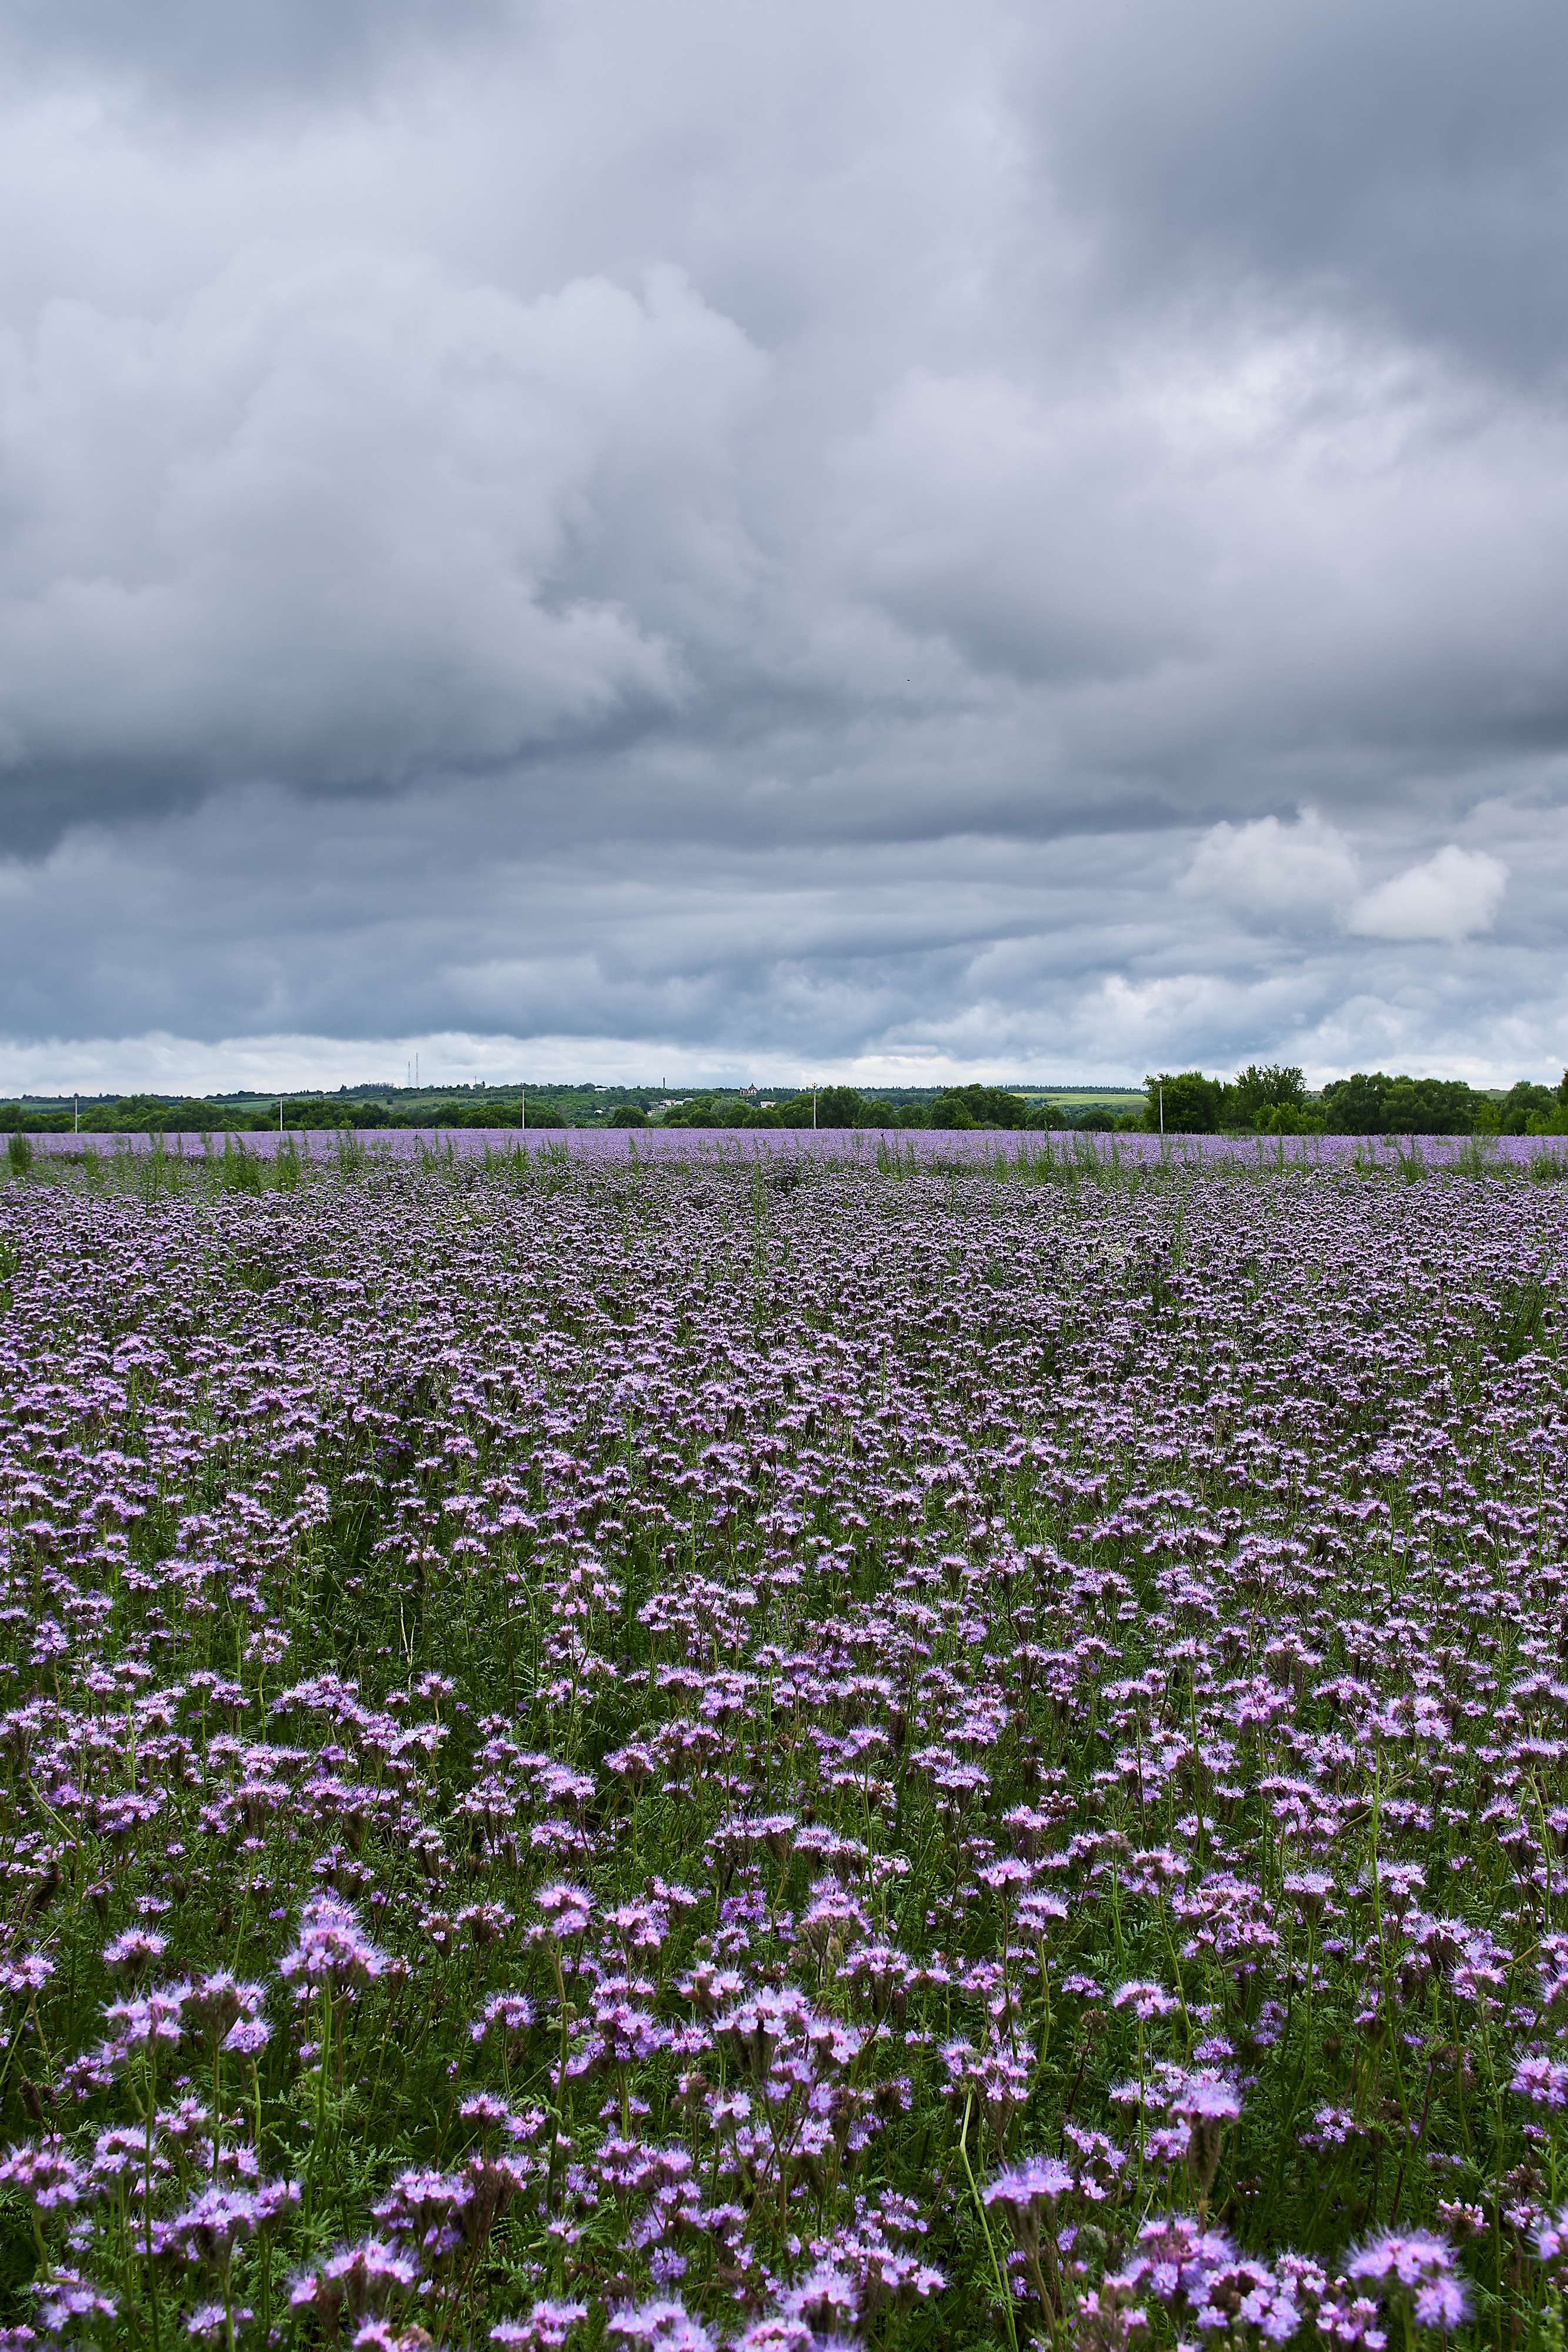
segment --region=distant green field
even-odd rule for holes
[[[1055,1104],[1065,1108],[1081,1108],[1103,1105],[1108,1108],[1123,1110],[1135,1107],[1144,1100],[1144,1090],[1130,1088],[1086,1088],[1082,1089],[1051,1089],[1048,1091],[1029,1092],[1024,1096],[1027,1101]]]

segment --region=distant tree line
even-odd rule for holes
[[[284,1097],[281,1121],[288,1129],[447,1128],[559,1129],[579,1125],[617,1128],[889,1129],[1163,1129],[1166,1133],[1542,1135],[1568,1133],[1568,1071],[1556,1089],[1522,1080],[1500,1099],[1458,1080],[1357,1072],[1309,1095],[1299,1066],[1250,1065],[1230,1080],[1191,1070],[1149,1076],[1141,1107],[1118,1113],[1102,1105],[1071,1108],[1051,1100],[1029,1102],[1014,1089],[977,1083],[946,1087],[924,1100],[890,1101],[847,1086],[830,1086],[768,1101],[730,1088],[703,1090],[666,1108],[656,1095],[597,1105],[573,1087],[534,1092],[465,1089],[461,1097],[371,1100],[358,1093]],[[278,1126],[278,1108],[229,1099],[169,1098],[144,1094],[83,1102],[78,1115],[82,1133],[253,1132]],[[14,1101],[0,1104],[0,1132],[70,1131],[73,1111]]]
[[[1500,1101],[1459,1080],[1360,1073],[1328,1083],[1316,1097],[1308,1097],[1300,1067],[1253,1065],[1228,1082],[1194,1070],[1147,1076],[1141,1127],[1172,1133],[1254,1132],[1270,1134],[1556,1134],[1568,1132],[1568,1071],[1555,1090],[1530,1081],[1518,1082]]]
[[[525,1122],[525,1107],[517,1097],[486,1097],[389,1104],[335,1097],[284,1097],[281,1121],[288,1129],[433,1128],[520,1128]],[[277,1104],[263,1110],[218,1100],[193,1098],[172,1102],[157,1096],[131,1096],[81,1106],[78,1125],[82,1133],[245,1133],[276,1129],[279,1123]],[[70,1132],[78,1116],[69,1109],[47,1111],[16,1102],[0,1105],[0,1131]],[[529,1128],[560,1129],[573,1124],[553,1102],[528,1099],[525,1124]]]
[[[1053,1105],[1030,1105],[1016,1091],[974,1083],[943,1088],[929,1101],[897,1105],[847,1086],[831,1086],[766,1104],[726,1093],[696,1094],[665,1112],[658,1124],[679,1128],[867,1129],[1040,1129],[1071,1124],[1110,1127],[1113,1116],[1096,1108],[1076,1118]],[[648,1123],[626,1108],[612,1113],[612,1126]]]
[[[195,1098],[172,1102],[160,1096],[132,1095],[81,1104],[78,1125],[82,1133],[244,1132],[277,1124],[276,1116],[255,1115],[228,1104]],[[13,1102],[0,1105],[0,1131],[71,1132],[76,1117],[70,1108],[43,1111],[35,1106]]]
[[[580,1088],[488,1090],[466,1089],[459,1096],[372,1098],[361,1092],[283,1097],[281,1123],[289,1129],[443,1128],[558,1129],[574,1126],[724,1128],[1022,1128],[1072,1123],[1109,1126],[1112,1116],[1095,1108],[1078,1115],[1058,1108],[1028,1107],[1020,1094],[994,1086],[970,1085],[934,1090],[925,1100],[891,1102],[838,1085],[808,1091],[766,1102],[737,1089],[706,1089],[664,1108],[662,1096],[618,1089],[605,1101]],[[255,1097],[173,1098],[140,1094],[83,1102],[79,1109],[18,1102],[0,1104],[0,1131],[69,1132],[77,1120],[83,1133],[246,1133],[277,1129],[278,1098],[264,1106]]]

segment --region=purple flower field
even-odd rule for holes
[[[1526,1168],[1535,1161],[1548,1174],[1568,1174],[1568,1147],[1541,1138],[1207,1136],[934,1130],[780,1129],[707,1130],[652,1128],[638,1130],[393,1129],[245,1134],[228,1140],[230,1156],[247,1151],[269,1161],[281,1150],[306,1162],[359,1160],[503,1160],[567,1155],[590,1162],[695,1160],[736,1164],[806,1155],[858,1164],[919,1166],[934,1161],[1004,1161],[1027,1171],[1061,1164],[1112,1170],[1221,1162],[1249,1168],[1332,1167],[1350,1161],[1370,1169]],[[39,1135],[26,1138],[32,1153],[69,1160],[92,1157],[110,1166],[118,1157],[164,1153],[201,1166],[225,1156],[223,1135],[187,1134]]]
[[[1455,2343],[1561,2348],[1568,2237],[1568,1508],[1563,1346],[1568,1190],[1542,1147],[1269,1145],[954,1136],[727,1136],[383,1139],[75,1156],[61,1137],[0,1190],[0,2346],[516,2347],[675,2352]]]

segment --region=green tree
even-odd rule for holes
[[[224,1128],[229,1123],[226,1110],[197,1098],[188,1098],[162,1110],[159,1124],[167,1132],[206,1132]]]
[[[1521,1081],[1513,1086],[1496,1108],[1498,1118],[1497,1131],[1510,1136],[1550,1131],[1549,1124],[1559,1113],[1561,1107],[1557,1094],[1542,1084]],[[1542,1124],[1532,1126],[1532,1120]]]
[[[746,1129],[759,1123],[759,1108],[746,1096],[708,1090],[693,1096],[664,1116],[663,1123],[673,1128]],[[810,1124],[810,1100],[808,1097],[805,1124]],[[761,1123],[777,1123],[770,1114]]]
[[[147,1095],[131,1095],[118,1097],[109,1104],[96,1106],[81,1114],[83,1130],[114,1132],[149,1132],[162,1129],[165,1113],[171,1107],[162,1097]]]
[[[287,1129],[314,1129],[351,1127],[357,1124],[355,1108],[338,1099],[307,1098],[291,1100],[286,1097],[283,1104],[284,1122]],[[464,1106],[440,1105],[431,1113],[429,1124],[462,1124],[467,1115]]]
[[[1465,1081],[1400,1076],[1391,1081],[1385,1101],[1385,1132],[1403,1134],[1465,1134],[1472,1131],[1479,1099]]]
[[[1279,1113],[1305,1114],[1304,1076],[1300,1066],[1250,1064],[1222,1089],[1221,1118],[1222,1126],[1274,1132],[1298,1131],[1289,1127],[1281,1128],[1273,1115]]]
[[[1479,1115],[1485,1127],[1485,1102],[1462,1081],[1374,1073],[1357,1073],[1323,1087],[1323,1115],[1330,1132],[1357,1134],[1462,1134],[1473,1131]]]
[[[1331,1133],[1371,1135],[1385,1131],[1386,1097],[1393,1081],[1383,1072],[1355,1074],[1329,1083],[1322,1091],[1326,1127]]]
[[[778,1106],[779,1123],[785,1127],[831,1129],[855,1127],[862,1107],[862,1097],[856,1088],[831,1085],[813,1091],[805,1090]]]
[[[36,1109],[27,1109],[20,1104],[7,1105],[0,1118],[0,1132],[35,1134],[68,1131],[73,1124],[70,1113],[49,1113]]]
[[[1018,1129],[1024,1128],[1028,1108],[1022,1097],[1001,1088],[972,1082],[960,1087],[946,1086],[930,1107],[927,1124],[936,1129]]]
[[[634,1104],[623,1103],[615,1108],[607,1124],[615,1129],[637,1129],[645,1128],[647,1124],[646,1114]]]
[[[1146,1102],[1142,1123],[1146,1129],[1176,1133],[1211,1133],[1218,1131],[1224,1091],[1221,1081],[1207,1077],[1198,1070],[1177,1073],[1163,1073],[1145,1077]]]

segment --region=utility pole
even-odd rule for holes
[[[79,1094],[73,1094],[73,1134],[79,1134]]]
[[[284,1130],[284,1107],[283,1100],[280,1097],[278,1100],[278,1132],[281,1138]]]
[[[1159,1113],[1159,1132],[1163,1139],[1165,1132],[1163,1110],[1163,1077],[1157,1081]]]
[[[812,1095],[812,1122],[813,1131],[817,1131],[818,1120],[817,1089],[813,1087]]]

